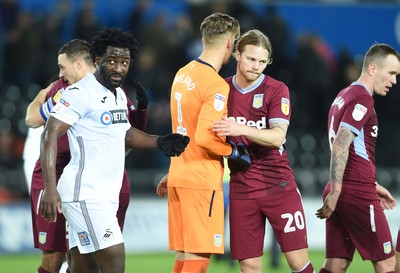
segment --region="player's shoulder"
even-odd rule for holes
[[[284,89],[288,89],[288,86],[282,81],[276,79],[270,76],[266,75],[265,76],[263,80],[263,83],[270,87],[275,88]]]
[[[343,98],[345,102],[356,101],[369,102],[373,104],[374,99],[373,99],[372,95],[365,87],[365,86],[357,84],[353,84],[345,88],[337,95]]]
[[[59,78],[59,79],[54,82],[53,82],[52,86],[47,95],[47,98],[52,97],[54,103],[58,102],[58,101],[62,94],[65,89],[66,88],[68,87],[69,83],[62,78]]]
[[[119,98],[127,103],[131,100],[128,101],[128,96],[127,96],[125,91],[120,87],[117,87],[116,90],[117,94]]]

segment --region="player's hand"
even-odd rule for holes
[[[217,135],[221,137],[226,136],[238,136],[243,135],[243,131],[246,130],[247,125],[239,124],[237,123],[233,117],[223,117],[223,119],[222,120],[214,121],[211,126],[212,131],[216,133]]]
[[[136,98],[138,102],[137,107],[140,110],[146,110],[147,107],[149,103],[149,99],[146,91],[142,84],[137,80],[134,80],[132,84],[134,91],[135,89],[136,94]]]
[[[57,190],[55,189],[53,190],[44,190],[40,203],[40,212],[41,216],[45,218],[47,221],[52,222],[56,222],[57,220],[57,213],[61,213],[61,199]]]
[[[173,156],[179,156],[183,152],[190,141],[190,137],[175,133],[174,133],[158,137],[157,142],[158,148],[163,151],[165,155],[169,157]]]
[[[240,171],[241,172],[245,172],[249,169],[251,165],[251,161],[250,156],[244,144],[242,143],[237,144],[237,145],[230,141],[230,143],[232,147],[232,154],[227,158],[232,161],[233,165],[234,163],[234,168]]]
[[[156,194],[160,197],[165,197],[167,196],[168,188],[167,189],[168,174],[167,174],[165,175],[164,175],[158,184],[156,190]]]
[[[385,209],[389,210],[394,208],[396,205],[396,201],[389,191],[384,187],[377,183],[376,182],[376,187],[377,193],[379,197],[382,208]]]
[[[338,194],[333,194],[331,191],[325,198],[323,206],[319,209],[317,211],[315,215],[319,218],[322,219],[328,218],[334,211],[336,207],[336,206],[339,196]]]

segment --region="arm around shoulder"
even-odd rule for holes
[[[38,94],[33,101],[29,104],[26,112],[25,123],[27,127],[36,128],[41,126],[45,124],[46,121],[45,121],[40,112],[40,107],[41,109],[42,105],[47,103],[46,98],[48,94],[54,83],[54,82],[44,89],[40,90]]]

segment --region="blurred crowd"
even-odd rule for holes
[[[253,1],[199,1],[183,1],[139,0],[135,1],[51,0],[34,1],[0,0],[0,202],[11,197],[27,197],[27,192],[22,169],[22,153],[27,130],[24,121],[26,108],[40,89],[46,87],[58,73],[57,53],[62,44],[73,38],[90,40],[98,30],[106,26],[116,26],[133,32],[140,44],[140,53],[131,70],[124,87],[129,97],[135,102],[135,95],[130,84],[137,78],[146,89],[150,99],[147,133],[163,134],[170,132],[169,109],[169,90],[176,70],[190,60],[198,56],[201,45],[199,27],[201,20],[210,13],[218,11],[230,14],[240,20],[242,33],[251,28],[258,28],[270,38],[273,48],[273,63],[267,67],[266,73],[286,83],[290,87],[293,113],[286,143],[294,169],[310,170],[327,167],[329,163],[326,129],[327,112],[332,100],[340,89],[357,79],[361,64],[345,47],[335,53],[319,34],[310,32],[294,37],[290,27],[279,12],[279,8],[270,1],[258,6],[263,11],[257,11],[248,4]],[[392,90],[390,99],[381,102],[378,97],[376,106],[381,125],[387,132],[379,136],[377,160],[378,166],[390,167],[400,167],[399,145],[393,145],[400,136],[400,131],[392,112],[399,101],[399,90]],[[167,170],[169,160],[158,153],[135,151],[127,159],[127,168],[139,170],[154,169]],[[224,77],[234,73],[236,63],[232,61],[220,71]],[[298,180],[304,179],[304,187],[309,186],[310,177],[305,173],[300,173]],[[321,181],[315,183],[326,183],[326,173],[321,173]],[[117,10],[121,13],[110,13]]]

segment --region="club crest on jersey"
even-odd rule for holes
[[[45,232],[41,232],[39,233],[39,237],[38,239],[40,244],[45,244],[47,240],[47,233]]]
[[[214,107],[217,111],[221,111],[225,108],[224,107],[226,99],[225,96],[221,95],[222,94],[217,93],[214,98]]]
[[[290,107],[290,103],[289,99],[282,97],[281,100],[281,110],[284,115],[289,115]]]
[[[392,249],[391,244],[390,242],[386,242],[384,243],[383,244],[384,253],[386,254],[389,254],[390,253]]]
[[[222,234],[214,234],[214,246],[218,247],[222,246],[222,238],[223,238]]]
[[[89,237],[87,233],[88,232],[82,231],[84,232],[78,232],[78,235],[80,242],[81,245],[84,246],[90,245],[90,242]]]
[[[263,100],[264,94],[256,94],[255,96],[254,94],[253,101],[253,105],[252,103],[253,108],[257,108],[256,109],[260,108],[263,104]]]
[[[354,106],[354,108],[352,114],[353,119],[357,121],[360,121],[364,117],[367,112],[367,108],[364,106],[358,103]]]

